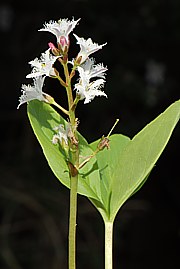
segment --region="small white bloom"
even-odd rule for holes
[[[103,66],[103,64],[94,65],[94,59],[92,58],[88,59],[82,65],[77,67],[77,69],[79,73],[80,79],[79,78],[79,83],[75,84],[75,88],[81,100],[85,99],[84,102],[85,104],[90,102],[90,101],[94,99],[95,96],[103,96],[107,97],[107,96],[104,92],[99,89],[104,86],[105,80],[105,71],[108,69]],[[96,78],[94,77],[99,77],[102,79],[98,79],[91,82],[91,78]]]
[[[67,146],[68,144],[68,129],[65,130],[64,126],[65,125],[61,124],[60,125],[52,129],[58,131],[58,133],[53,136],[52,141],[53,144],[57,144],[58,142],[59,140],[62,145],[63,141],[64,141]]]
[[[50,32],[55,35],[57,39],[57,43],[61,43],[60,42],[61,37],[64,37],[66,41],[66,44],[70,43],[69,42],[69,36],[70,32],[74,29],[80,19],[76,20],[76,22],[73,18],[72,21],[70,21],[67,19],[61,19],[57,21],[59,22],[52,21],[52,20],[47,23],[44,24],[44,28],[43,28],[38,31],[46,31]]]
[[[101,50],[103,46],[107,44],[106,43],[101,45],[96,44],[98,43],[93,43],[92,39],[90,38],[89,38],[86,40],[83,38],[78,37],[75,33],[74,35],[77,40],[77,44],[81,45],[80,46],[80,52],[78,54],[77,58],[81,57],[81,59],[80,63],[82,63],[86,61],[86,60],[89,56],[91,54],[99,50],[100,48]]]
[[[78,69],[79,73],[83,73],[82,72],[86,73],[89,78],[90,79],[96,77],[105,78],[105,73],[108,69],[107,68],[102,65],[104,64],[99,64],[95,65],[95,60],[92,58],[87,58],[87,60],[81,65],[76,68]]]
[[[41,77],[41,76],[37,78],[34,78],[34,85],[29,85],[31,84],[25,85],[23,83],[22,88],[22,94],[19,99],[19,103],[20,102],[17,108],[19,109],[20,105],[21,105],[32,100],[37,99],[37,100],[47,102],[47,98],[46,100],[45,96],[49,96],[46,93],[42,92],[42,89],[45,77]]]
[[[86,99],[84,100],[84,104],[91,102],[91,100],[93,100],[95,96],[103,96],[107,97],[107,95],[102,91],[98,89],[102,88],[104,86],[105,80],[103,79],[98,79],[92,82],[88,82],[90,81],[88,80],[85,75],[79,82],[78,84],[75,84],[75,88],[77,92],[77,93],[80,97],[80,100]]]
[[[31,68],[33,68],[31,73],[26,76],[26,78],[31,78],[45,75],[46,76],[56,76],[53,66],[53,65],[58,57],[59,59],[59,56],[53,56],[50,52],[50,48],[43,53],[41,55],[40,59],[36,58],[28,63],[33,67]]]

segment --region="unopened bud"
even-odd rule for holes
[[[67,42],[65,37],[63,36],[61,36],[60,39],[60,43],[62,47],[66,47],[64,46],[67,45]]]
[[[69,41],[67,41],[67,39],[63,36],[61,36],[60,39],[60,41],[58,45],[59,49],[63,52],[67,52],[69,47]]]
[[[49,42],[48,45],[52,52],[55,56],[59,56],[60,54],[60,53],[58,49],[59,48],[56,48],[54,44],[51,42]]]

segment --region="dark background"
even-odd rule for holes
[[[81,103],[77,111],[77,115],[80,120],[79,130],[90,142],[108,133],[116,118],[120,118],[120,122],[115,131],[132,137],[140,130],[173,102],[179,99],[180,75],[180,0],[104,1],[91,0],[13,1],[0,1],[0,45],[1,53],[0,62],[1,112],[0,116],[1,134],[0,191],[0,269],[39,269],[54,269],[67,268],[67,247],[69,191],[59,183],[50,170],[29,124],[26,113],[26,104],[17,110],[18,100],[22,83],[30,83],[25,77],[30,71],[29,62],[47,49],[47,43],[54,40],[54,36],[49,33],[36,31],[46,22],[63,18],[75,19],[82,18],[79,24],[75,29],[74,33],[85,38],[90,37],[99,44],[107,42],[106,46],[100,51],[93,55],[98,62],[103,62],[108,68],[107,82],[105,88],[108,98],[97,98],[89,104],[85,105]],[[180,268],[179,255],[180,239],[180,224],[179,213],[180,205],[179,192],[180,188],[179,165],[179,140],[180,128],[177,126],[166,148],[147,182],[142,189],[126,202],[116,218],[114,234],[114,269],[125,268],[152,269]],[[86,198],[79,197],[78,221],[77,230],[77,269],[104,268],[104,252],[103,223],[99,214]],[[56,85],[49,82],[52,92],[56,95]],[[71,43],[76,42],[72,37]]]

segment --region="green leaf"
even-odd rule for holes
[[[41,102],[37,100],[32,100],[34,101],[29,102],[27,109],[30,122],[34,132],[42,148],[44,154],[47,160],[50,167],[55,175],[60,181],[64,185],[69,188],[70,188],[69,170],[67,165],[66,158],[62,150],[59,145],[52,144],[52,138],[55,133],[53,128],[61,124],[67,125],[67,123],[51,106],[45,103]],[[81,171],[79,178],[78,191],[79,193],[87,196],[99,201],[101,205],[101,201],[98,189],[99,179],[97,183],[92,178],[98,178],[99,176],[98,170],[93,168],[96,167],[96,158],[93,158]],[[78,134],[79,141],[80,155],[85,157],[90,156],[93,152],[84,137]]]
[[[168,108],[160,115],[142,130],[131,140],[128,137],[118,134],[110,136],[110,150],[105,149],[99,153],[93,158],[80,170],[78,188],[79,193],[88,197],[101,214],[105,222],[108,221],[113,222],[116,215],[123,203],[143,186],[155,164],[163,151],[180,117],[180,101],[177,101]],[[54,134],[53,128],[62,123],[66,124],[66,122],[52,107],[44,103],[37,101],[31,101],[28,106],[28,115],[34,132],[42,147],[44,154],[52,170],[61,183],[70,188],[70,183],[68,169],[65,157],[61,149],[57,145],[53,145],[51,141]],[[97,147],[99,140],[92,143],[90,147],[84,137],[78,134],[81,160],[83,163],[84,158],[90,156]]]
[[[141,188],[164,149],[180,117],[180,101],[177,101],[168,108],[165,112],[160,115],[142,130],[131,140],[120,135],[114,135],[110,137],[110,150],[104,150],[96,155],[100,175],[101,185],[101,194],[103,203],[105,210],[98,207],[94,201],[90,197],[90,199],[100,212],[105,221],[113,221],[120,208],[126,200]],[[92,147],[94,148],[98,142],[93,142]]]
[[[91,201],[96,207],[100,212],[104,219],[108,219],[108,221],[111,217],[110,214],[110,210],[112,195],[113,174],[114,174],[119,164],[119,159],[123,151],[127,146],[130,142],[130,138],[120,134],[115,134],[111,136],[110,137],[110,149],[103,149],[105,150],[99,152],[96,157],[99,170],[100,179],[101,195],[104,207],[104,208],[99,207],[99,205],[97,202],[90,198]],[[91,146],[94,150],[96,149],[98,144],[100,140],[99,140],[92,143]]]

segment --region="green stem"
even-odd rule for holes
[[[58,108],[65,114],[69,116],[69,112],[57,103],[54,101],[53,101],[52,105],[56,106]]]
[[[65,82],[64,82],[60,76],[55,77],[57,78],[62,86],[65,87],[67,86]]]
[[[74,145],[70,145],[72,146],[71,158],[72,156],[72,163],[69,163],[70,181],[70,202],[69,221],[69,269],[76,269],[76,228],[77,208],[77,197],[78,177],[78,172],[76,168],[79,164],[79,153],[78,148]]]
[[[72,125],[75,124],[75,115],[73,110],[72,112],[73,102],[74,104],[73,98],[71,84],[71,79],[70,77],[67,63],[65,63],[64,65],[63,63],[64,72],[66,79],[66,86],[67,84],[66,88],[68,100],[69,109],[69,113],[70,121]]]
[[[71,163],[69,162],[70,184],[70,201],[69,222],[69,259],[68,257],[69,265],[69,269],[76,269],[76,228],[77,208],[77,198],[78,176],[78,172],[76,168],[77,167],[79,166],[79,152],[77,144],[74,144],[73,139],[70,144]],[[77,141],[77,135],[76,128],[72,128],[76,126],[75,110],[73,108],[74,101],[73,98],[71,84],[71,77],[70,77],[67,63],[64,63],[63,65],[65,77],[66,79],[66,90],[68,99],[68,103],[69,111],[68,113],[74,137]]]
[[[105,222],[105,269],[113,269],[113,222],[107,222],[109,221]]]
[[[70,207],[69,224],[69,269],[75,269],[76,267],[76,226],[77,208],[77,191],[78,175],[74,176],[76,177],[71,177],[70,180],[71,180],[70,197]]]
[[[76,228],[77,208],[77,197],[78,177],[78,172],[75,167],[78,167],[79,161],[79,152],[77,147],[76,150],[72,151],[72,160],[73,164],[69,163],[70,179],[70,202],[69,221],[69,269],[76,269]]]

